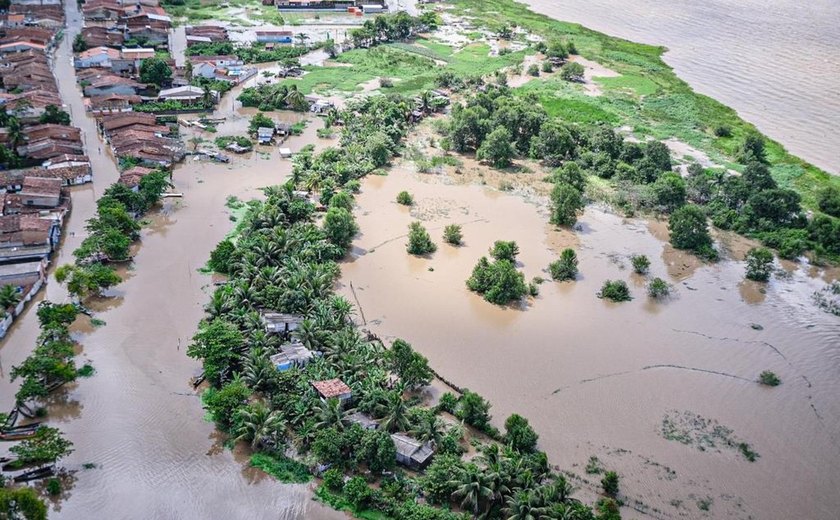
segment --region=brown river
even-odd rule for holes
[[[589,207],[576,234],[551,228],[541,199],[530,192],[510,194],[440,175],[412,173],[409,167],[398,167],[386,177],[370,177],[364,182],[357,212],[362,235],[354,242],[353,258],[342,266],[344,293],[362,306],[358,319],[384,338],[403,337],[428,357],[443,377],[480,393],[491,400],[496,424],[501,427],[505,417],[517,411],[530,419],[540,435],[540,444],[555,464],[597,484],[583,469],[590,456],[597,456],[605,467],[619,471],[627,501],[655,518],[833,518],[840,507],[840,401],[840,320],[816,309],[808,299],[830,273],[787,265],[783,279],[774,279],[766,289],[743,283],[743,240],[721,236],[728,259],[706,267],[669,248],[666,225],[623,218]],[[520,247],[519,265],[529,280],[535,276],[549,277],[544,268],[566,247],[576,247],[581,273],[576,283],[544,282],[539,296],[520,308],[502,308],[489,304],[464,287],[474,264],[498,240],[516,240]],[[674,284],[674,296],[657,304],[646,297],[643,278],[631,272],[629,254],[645,254],[652,260],[651,273]],[[413,220],[422,220],[440,248],[429,258],[416,258],[405,253],[407,226]],[[595,297],[604,279],[626,279],[635,298],[629,303],[611,304]],[[466,244],[458,248],[441,243],[442,228],[449,222],[462,224]],[[775,389],[755,383],[762,370],[776,371],[785,383]],[[729,442],[746,442],[760,455],[756,462],[747,462]],[[666,417],[686,439],[686,443],[665,439],[661,432]],[[417,202],[410,210],[394,202],[399,191],[408,189]],[[626,510],[626,518],[646,517],[637,511]],[[595,487],[579,481],[585,495]],[[733,431],[715,434],[715,424]]]
[[[576,234],[550,229],[542,199],[530,193],[511,194],[437,175],[418,175],[407,165],[399,165],[387,176],[366,179],[356,214],[362,229],[354,244],[353,258],[343,265],[342,292],[352,283],[368,326],[384,337],[403,337],[426,355],[443,376],[480,393],[491,400],[497,426],[513,411],[527,416],[540,434],[540,443],[555,464],[595,483],[583,468],[591,455],[621,475],[627,518],[834,518],[840,507],[840,322],[813,307],[809,296],[832,274],[790,265],[765,288],[743,283],[743,265],[732,259],[704,267],[668,248],[664,225],[624,219],[595,208],[588,209]],[[184,354],[212,287],[210,277],[197,271],[231,226],[225,200],[231,194],[245,200],[259,195],[259,187],[283,181],[291,167],[272,154],[251,153],[226,166],[190,160],[174,172],[175,189],[184,199],[168,199],[160,212],[151,216],[124,283],[92,306],[105,326],[78,325],[74,333],[83,347],[77,363],[92,362],[98,373],[70,386],[49,405],[49,421],[65,431],[77,449],[63,464],[69,471],[63,496],[51,501],[51,518],[340,518],[344,516],[316,504],[307,485],[282,485],[247,467],[247,454],[224,448],[188,382],[200,366]],[[518,309],[494,307],[467,291],[463,284],[477,260],[497,238],[519,242],[521,267],[529,279],[540,274],[563,246],[577,248],[582,272],[577,283],[543,283],[540,296]],[[67,5],[71,28],[56,56],[56,77],[75,124],[83,129],[95,172],[94,185],[73,189],[74,208],[56,264],[70,262],[100,193],[117,178],[117,171],[84,111],[70,61],[69,43],[78,27],[78,8]],[[818,158],[796,148],[793,142],[814,143],[806,134],[830,118],[836,100],[826,100],[813,117],[782,103],[763,113],[770,127],[748,114],[747,96],[731,103],[766,132],[820,165]],[[33,305],[0,346],[0,409],[10,408],[16,386],[8,382],[8,370],[29,354],[38,332]],[[674,284],[674,296],[660,304],[647,300],[641,277],[631,274],[627,256],[642,252],[652,259],[652,273]],[[423,220],[440,247],[430,259],[410,258],[404,249],[406,226],[413,219]],[[627,279],[636,299],[624,304],[607,304],[594,296],[606,278]],[[441,228],[452,221],[464,225],[465,245],[457,249],[440,243]],[[250,111],[226,110],[234,115],[219,127],[219,135],[241,133]],[[708,91],[677,63],[678,46],[662,37],[673,51],[665,57],[699,89],[729,103],[724,91]],[[629,37],[617,12],[586,24]],[[316,123],[288,142],[293,151],[308,143],[330,144],[315,137]],[[777,372],[785,383],[773,390],[753,382],[762,369]],[[398,190],[412,191],[418,204],[410,210],[393,203]],[[731,444],[746,441],[760,458],[748,463]],[[52,281],[41,295],[56,302],[67,298],[62,288]],[[796,128],[793,141],[773,133],[774,117],[788,122],[776,128]],[[739,240],[723,238],[736,259],[745,249]],[[663,422],[679,433],[680,441],[663,438]],[[595,485],[579,480],[583,497],[590,499]],[[807,129],[796,126],[799,116],[810,120]]]
[[[534,10],[557,19],[578,23],[601,32],[635,41],[668,47],[664,60],[697,91],[710,96],[737,110],[743,118],[753,123],[764,133],[782,143],[789,151],[830,172],[840,175],[840,134],[836,125],[840,119],[840,3],[835,0],[817,0],[806,2],[791,0],[679,0],[673,1],[653,0],[617,1],[611,0],[522,0]]]

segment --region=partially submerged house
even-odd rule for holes
[[[415,471],[423,470],[431,461],[434,455],[434,450],[429,443],[424,443],[418,440],[403,434],[396,433],[391,436],[396,448],[396,459],[398,463]]]
[[[268,127],[259,127],[257,132],[258,142],[260,144],[270,144],[273,140],[274,135],[275,131],[274,128]]]
[[[266,333],[285,334],[297,330],[303,320],[303,316],[272,312],[263,312],[261,315],[261,320],[265,327]]]
[[[271,356],[270,361],[275,366],[278,371],[285,371],[294,368],[301,368],[305,366],[316,357],[321,356],[320,352],[310,350],[300,343],[289,343],[280,347],[280,352]]]
[[[349,386],[340,379],[336,378],[331,380],[314,381],[311,383],[322,399],[338,399],[343,402],[352,399],[352,391]]]

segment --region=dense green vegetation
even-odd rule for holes
[[[387,162],[408,129],[406,121],[411,105],[401,98],[381,96],[355,101],[342,114],[342,147],[315,154],[310,149],[296,156],[292,179],[283,186],[265,189],[266,200],[249,205],[235,236],[222,242],[211,263],[230,275],[228,283],[217,288],[187,354],[202,359],[210,386],[202,400],[219,428],[252,445],[256,453],[271,456],[260,463],[271,469],[293,444],[300,461],[308,467],[330,464],[317,495],[321,500],[367,518],[452,519],[464,517],[437,507],[457,505],[490,518],[508,518],[517,513],[542,511],[545,518],[595,519],[593,511],[572,499],[569,483],[550,469],[545,454],[536,450],[537,435],[524,418],[513,414],[505,423],[504,435],[490,424],[490,403],[467,389],[458,396],[444,393],[437,408],[422,407],[415,391],[430,383],[433,375],[427,360],[404,341],[395,340],[389,348],[375,337],[365,335],[350,322],[351,304],[332,292],[338,269],[336,261],[345,255],[345,244],[330,238],[325,224],[316,225],[314,205],[295,194],[297,189],[316,189],[332,209],[352,209],[351,189],[357,179]],[[321,354],[306,365],[279,372],[268,359],[287,338],[265,332],[260,319],[260,309],[303,315],[303,322],[290,338]],[[395,469],[395,447],[391,432],[402,432],[437,448],[432,465],[417,478]],[[320,399],[311,382],[340,377],[352,389],[352,409],[337,399]],[[481,455],[468,463],[460,459],[466,448],[464,427],[445,417],[447,413],[496,440],[480,445]],[[497,242],[492,251],[496,263],[512,264],[518,249],[513,242]],[[348,419],[352,411],[363,412],[379,422],[379,430],[365,430]],[[429,505],[414,502],[420,488],[429,498]]]
[[[518,247],[515,242],[496,241],[490,252],[492,262],[485,257],[481,258],[474,268],[470,277],[466,283],[469,289],[480,294],[489,302],[499,305],[506,305],[519,300],[529,292],[523,274],[515,269],[515,258],[518,253]]]
[[[25,487],[21,488],[8,488],[0,486],[0,518],[31,520],[46,520],[47,516],[47,507],[45,503],[39,499],[38,495],[34,489]]]
[[[413,255],[420,256],[426,255],[432,253],[437,249],[436,245],[432,242],[430,235],[423,225],[419,222],[414,221],[409,226],[409,230],[407,248],[408,253]]]
[[[246,63],[263,63],[275,61],[285,64],[296,64],[299,57],[309,51],[309,47],[301,46],[276,46],[271,49],[266,49],[264,44],[255,42],[248,45],[236,45],[230,42],[214,42],[212,43],[200,43],[190,46],[186,51],[186,56],[209,56],[230,55],[235,56]]]
[[[561,119],[564,125],[576,125],[584,130],[589,125],[629,126],[637,137],[655,139],[643,145],[621,142],[621,138],[609,137],[610,128],[603,128],[601,136],[579,137],[571,131],[571,139],[554,141],[577,144],[576,150],[557,146],[566,156],[548,154],[537,140],[531,155],[553,166],[563,159],[574,159],[588,172],[610,180],[612,190],[605,194],[611,202],[630,211],[642,209],[671,212],[688,201],[699,205],[716,226],[758,238],[787,258],[793,258],[811,249],[818,256],[837,258],[840,253],[840,222],[836,213],[840,196],[840,180],[787,153],[781,145],[763,137],[732,110],[711,99],[693,92],[660,58],[665,49],[620,40],[570,23],[557,21],[534,13],[511,0],[455,0],[456,10],[497,32],[510,23],[552,41],[574,41],[575,52],[615,70],[622,76],[598,80],[605,91],[603,96],[585,96],[580,89],[554,78],[533,80],[512,94],[543,108],[530,111]],[[695,164],[685,179],[670,173],[672,165],[665,146],[655,140],[674,137],[708,152],[720,164],[744,173],[732,176],[721,169],[704,169]],[[479,142],[470,143],[463,149],[476,149],[489,131],[483,124],[474,124],[471,130],[479,130]],[[689,248],[710,259],[715,257],[710,243]],[[811,219],[805,217],[800,206],[818,211]],[[487,120],[484,114],[472,120]],[[520,123],[519,130],[532,128]],[[514,135],[515,127],[505,126]],[[474,137],[475,131],[465,133]]]
[[[140,226],[137,219],[159,201],[161,194],[169,186],[168,173],[160,169],[141,178],[137,192],[120,183],[112,184],[98,201],[96,215],[87,221],[86,228],[88,235],[74,252],[75,263],[60,266],[56,271],[57,281],[66,285],[70,294],[81,300],[119,283],[120,279],[115,270],[109,264],[116,261],[124,261],[129,259],[129,246],[139,238]]]
[[[760,373],[759,378],[759,382],[764,385],[769,386],[777,386],[781,384],[781,380],[774,372],[765,370]]]
[[[606,280],[603,285],[597,296],[603,299],[608,299],[615,302],[619,302],[630,301],[632,298],[628,287],[625,281],[621,280]]]
[[[570,248],[567,248],[562,251],[559,259],[549,264],[548,269],[553,280],[558,281],[575,280],[578,272],[578,261],[577,256],[574,250]]]

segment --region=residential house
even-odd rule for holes
[[[58,243],[60,232],[59,221],[51,218],[41,218],[36,215],[2,215],[0,219],[0,263],[19,262],[38,260],[48,257],[54,246]]]
[[[112,95],[119,95],[128,96],[137,95],[139,91],[145,88],[145,85],[131,79],[123,77],[110,73],[102,73],[85,80],[88,84],[83,89],[85,96],[91,97],[95,96]]]
[[[55,208],[60,204],[62,181],[56,178],[33,177],[28,176],[24,178],[22,187],[18,194],[24,206],[44,208]]]
[[[261,320],[267,333],[284,334],[297,330],[303,321],[303,316],[265,311],[261,313]]]
[[[391,435],[391,438],[394,442],[396,449],[396,459],[398,463],[412,470],[417,471],[424,469],[431,461],[434,455],[434,450],[429,443],[425,443],[403,434],[396,433]]]
[[[45,278],[46,274],[46,263],[44,259],[24,262],[0,265],[0,287],[8,285],[19,287],[24,287],[32,285]]]
[[[96,96],[89,98],[85,98],[85,104],[86,110],[96,115],[101,115],[114,113],[129,112],[133,110],[133,105],[141,102],[140,96],[122,95],[111,94],[111,95]]]
[[[119,48],[123,46],[125,39],[124,34],[121,30],[97,26],[86,26],[81,31],[82,37],[88,47],[98,47],[105,46]]]
[[[140,182],[143,177],[155,171],[154,169],[140,166],[135,166],[121,173],[118,182],[130,188],[134,191],[138,191]]]
[[[22,52],[30,50],[42,51],[42,52],[46,51],[46,46],[44,45],[25,40],[23,41],[16,41],[0,44],[0,54]]]
[[[288,343],[280,347],[280,351],[269,358],[278,371],[285,371],[294,368],[301,368],[305,366],[316,357],[321,356],[320,352],[313,351],[308,349],[301,343]]]
[[[316,381],[311,383],[321,398],[326,399],[338,399],[343,402],[349,401],[352,397],[352,391],[349,386],[340,379],[337,378],[328,380]]]
[[[83,68],[97,67],[111,69],[114,61],[120,59],[120,51],[109,47],[93,47],[80,53],[74,59],[74,67],[78,69]]]
[[[201,25],[197,26],[186,26],[185,31],[187,38],[187,45],[190,46],[190,37],[206,39],[212,42],[223,42],[228,41],[228,32],[226,28],[221,26],[207,25]],[[199,42],[195,40],[191,40],[195,43]]]
[[[260,43],[292,43],[293,39],[293,32],[285,30],[255,30],[256,37],[256,41]]]
[[[204,88],[191,85],[182,86],[166,89],[160,91],[158,97],[162,101],[178,101],[184,104],[190,105],[200,102],[204,97]],[[218,98],[218,93],[215,91],[211,91],[211,96],[214,103]]]

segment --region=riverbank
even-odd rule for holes
[[[840,163],[834,150],[840,148],[840,136],[834,123],[840,118],[840,99],[833,95],[836,78],[840,76],[840,42],[836,37],[835,20],[840,19],[840,5],[826,1],[816,2],[805,11],[795,0],[784,0],[767,4],[759,0],[661,3],[655,0],[617,3],[611,0],[525,0],[530,9],[555,19],[569,21],[611,35],[668,49],[662,59],[697,92],[707,95],[735,109],[742,118],[755,124],[764,134],[781,143],[792,153],[831,173],[840,174]]]

